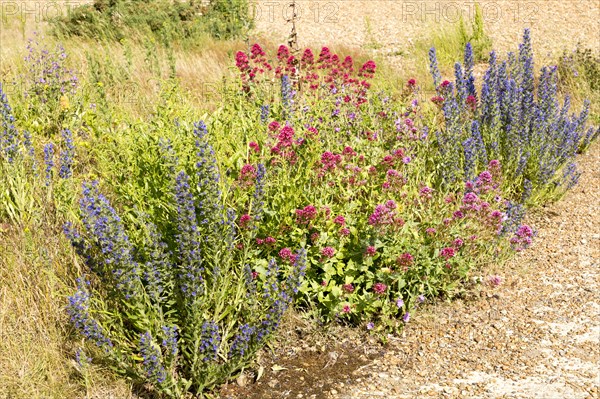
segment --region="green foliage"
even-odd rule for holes
[[[492,50],[492,39],[485,33],[483,15],[479,4],[476,4],[473,21],[465,21],[461,13],[458,23],[451,25],[436,26],[431,37],[419,40],[416,44],[418,51],[425,55],[430,47],[435,47],[437,52],[437,56],[441,66],[447,67],[462,59],[463,51],[467,43],[471,43],[473,50],[473,55],[475,63],[487,62],[489,59],[489,54]]]
[[[168,47],[173,42],[192,45],[207,34],[220,39],[228,39],[242,36],[252,25],[247,0],[214,0],[205,5],[203,1],[137,0],[130,1],[122,0],[95,0],[93,4],[82,5],[70,10],[68,16],[52,18],[53,32],[59,37],[77,36],[118,41],[131,37],[137,38],[151,36]]]
[[[250,256],[248,251],[234,251],[234,247],[247,248],[248,242],[238,237],[234,210],[223,211],[219,174],[210,146],[206,141],[204,124],[194,125],[194,137],[188,127],[177,128],[178,138],[196,151],[177,154],[167,141],[146,140],[136,162],[136,175],[114,183],[121,187],[120,191],[134,193],[144,191],[157,201],[147,200],[140,205],[152,211],[152,216],[123,196],[123,219],[101,193],[96,183],[84,184],[80,210],[82,233],[67,225],[66,231],[78,253],[86,260],[86,274],[91,282],[80,280],[77,293],[70,297],[69,313],[75,326],[88,340],[105,350],[103,355],[117,371],[141,383],[150,382],[157,391],[174,398],[182,397],[189,391],[198,393],[225,381],[247,365],[276,329],[299,284],[305,262],[303,251],[298,252],[294,268],[281,271],[275,261]],[[159,190],[148,190],[148,183]]]
[[[244,36],[253,26],[253,22],[252,17],[249,12],[249,5],[247,0],[212,0],[204,18],[205,29],[209,32],[211,36],[220,39],[229,39]]]
[[[471,35],[465,34],[461,36],[461,44],[464,49],[465,44],[470,42],[473,47],[473,53],[475,62],[484,62],[489,60],[489,54],[492,50],[492,39],[484,32],[484,23],[482,11],[480,6],[477,2],[475,5],[475,13],[471,28]],[[461,18],[461,24],[462,22],[462,16]]]
[[[600,56],[591,49],[582,48],[579,44],[574,51],[568,52],[564,51],[558,64],[560,79],[560,90],[573,96],[578,100],[589,99],[591,103],[590,116],[591,120],[596,124],[600,124]]]

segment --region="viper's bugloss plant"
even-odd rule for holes
[[[167,168],[182,168],[171,176],[169,197],[174,211],[154,219],[146,214],[137,225],[128,225],[102,193],[98,182],[84,183],[80,206],[81,226],[69,223],[65,227],[65,232],[79,256],[85,261],[86,268],[77,290],[69,299],[68,313],[74,326],[86,340],[102,348],[101,355],[117,370],[169,397],[182,397],[188,392],[198,393],[226,380],[246,365],[276,330],[282,317],[298,290],[305,271],[305,250],[296,251],[287,270],[281,270],[275,259],[252,257],[248,251],[233,251],[233,246],[244,243],[241,226],[235,225],[235,212],[222,206],[220,173],[212,147],[208,142],[206,126],[201,122],[194,125],[192,135],[195,141],[196,159],[188,171],[173,153]],[[259,209],[265,178],[265,167],[259,164],[255,196]],[[161,151],[166,151],[165,141],[160,141]],[[172,238],[167,235],[176,232]]]
[[[0,116],[2,121],[2,125],[0,133],[0,155],[10,163],[14,161],[15,158],[20,151],[20,144],[19,133],[15,125],[15,118],[7,97],[6,93],[4,92],[2,83],[0,81]]]
[[[73,173],[73,168],[75,153],[75,147],[72,132],[68,129],[64,129],[62,133],[62,137],[63,141],[62,144],[63,148],[60,154],[60,165],[59,176],[64,179],[71,177]]]
[[[500,61],[494,52],[490,53],[489,66],[485,72],[479,96],[473,91],[472,62],[472,49],[468,44],[465,53],[465,73],[461,72],[460,64],[456,66],[455,83],[437,83],[441,80],[435,59],[435,51],[431,52],[431,72],[439,94],[443,97],[442,104],[445,125],[436,135],[442,161],[445,165],[443,177],[445,182],[470,180],[474,172],[486,165],[488,156],[502,162],[505,181],[510,182],[509,191],[523,192],[525,181],[532,186],[534,195],[537,200],[559,196],[576,183],[578,175],[574,161],[575,155],[600,133],[599,127],[586,127],[590,105],[586,100],[580,115],[570,114],[570,98],[566,95],[561,106],[558,97],[558,84],[557,67],[543,67],[540,72],[539,83],[535,84],[533,53],[529,29],[525,31],[518,53],[509,53],[506,61]],[[474,113],[468,107],[466,94],[480,99],[480,105]]]
[[[42,103],[46,103],[49,101],[56,101],[61,95],[68,94],[73,94],[79,86],[79,80],[74,71],[67,68],[65,61],[67,58],[67,53],[62,45],[58,45],[52,49],[46,49],[38,40],[38,36],[28,40],[27,49],[28,53],[25,59],[29,69],[30,85],[27,90],[26,97],[35,97]]]

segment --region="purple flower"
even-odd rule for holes
[[[372,330],[374,328],[374,324],[373,322],[369,322],[366,326],[366,327],[368,330]]]
[[[404,306],[404,302],[402,298],[398,298],[396,301],[396,305],[399,309],[403,307]]]
[[[95,343],[98,347],[102,347],[107,350],[113,346],[105,331],[99,323],[94,319],[90,313],[90,294],[87,287],[90,283],[81,279],[77,279],[78,289],[72,296],[68,297],[69,302],[67,306],[67,313],[69,314],[71,322],[80,333],[86,338]]]
[[[521,225],[518,229],[516,233],[517,236],[522,237],[532,237],[533,235],[533,231],[531,227],[527,225]]]
[[[406,312],[408,313],[405,313],[403,317],[403,321],[406,323],[408,323],[410,319],[410,313]]]
[[[470,193],[465,194],[463,198],[463,203],[468,204],[474,203],[478,201],[479,200],[478,196],[474,193],[472,192],[468,192]]]
[[[248,324],[244,324],[239,327],[239,331],[234,337],[230,349],[229,354],[229,358],[240,357],[240,358],[244,357],[255,338],[256,332],[256,328]]]
[[[206,321],[202,324],[201,333],[201,341],[198,350],[198,352],[203,356],[202,360],[205,361],[214,360],[217,358],[217,354],[221,341],[221,336],[219,332],[219,328],[217,324],[211,321]]]
[[[160,384],[164,382],[167,376],[162,360],[161,352],[155,343],[150,333],[148,332],[141,335],[139,349],[143,359],[143,368],[146,373],[148,378],[155,381]]]
[[[45,172],[46,170],[46,173],[45,178],[46,176],[45,183],[47,187],[48,185],[49,187],[52,176],[52,168],[54,167],[54,163],[53,159],[54,155],[54,145],[51,143],[49,143],[44,146],[44,160],[46,167]]]
[[[69,129],[64,129],[62,133],[63,141],[63,149],[60,153],[60,158],[61,164],[59,172],[59,177],[66,179],[72,176],[72,171],[74,160],[75,152],[75,148],[73,140],[73,135]]]
[[[488,280],[489,284],[495,287],[496,287],[502,284],[503,279],[500,276],[496,275],[492,275],[488,277]]]
[[[168,327],[163,325],[162,329],[165,338],[162,341],[162,346],[165,350],[170,356],[176,356],[178,352],[178,345],[177,341],[178,337],[178,327],[176,326]]]

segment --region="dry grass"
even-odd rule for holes
[[[74,277],[78,274],[72,249],[62,234],[59,223],[43,223],[38,219],[26,227],[11,226],[0,219],[0,399],[73,398],[133,398],[132,387],[109,372],[94,365],[84,379],[73,360],[77,344],[64,309],[69,295],[74,285]],[[215,82],[228,73],[227,68],[230,64],[231,53],[242,45],[235,42],[223,44],[208,39],[202,46],[202,51],[174,50],[178,76],[183,87],[193,91],[201,87],[203,82]],[[43,32],[41,40],[48,49],[57,42],[50,35],[43,35],[47,27],[44,22],[36,22],[33,15],[26,19],[10,18],[3,14],[0,18],[0,79],[5,82],[15,79],[27,70],[23,58],[26,54],[27,41],[37,32]],[[117,85],[106,89],[115,109],[132,116],[145,117],[158,98],[161,78],[148,71],[145,50],[142,45],[132,45],[132,83],[135,90],[124,90]],[[89,78],[84,74],[89,68],[87,55],[103,64],[122,66],[126,64],[124,46],[118,43],[96,43],[89,40],[75,38],[63,43],[71,65],[80,71],[80,79],[84,85]],[[168,70],[166,51],[158,51],[157,57],[165,74]],[[199,106],[203,98],[198,96]]]
[[[76,267],[72,250],[58,227],[40,226],[20,229],[5,226],[0,235],[0,331],[0,398],[22,399],[47,398],[58,398],[101,397],[127,398],[131,396],[131,390],[124,382],[115,380],[106,370],[91,369],[86,384],[77,371],[73,358],[76,346],[64,309]]]

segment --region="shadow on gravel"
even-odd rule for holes
[[[257,380],[258,374],[257,370],[247,373],[236,382],[232,382],[221,387],[219,393],[221,399],[270,399],[293,398],[316,399],[326,398],[328,392],[342,384],[349,385],[358,378],[367,378],[367,372],[362,372],[363,367],[384,354],[385,348],[361,334],[357,334],[350,339],[346,337],[342,340],[326,339],[324,344],[318,341],[308,344],[300,337],[289,342],[271,352],[264,353],[260,363],[264,370],[262,375]]]

